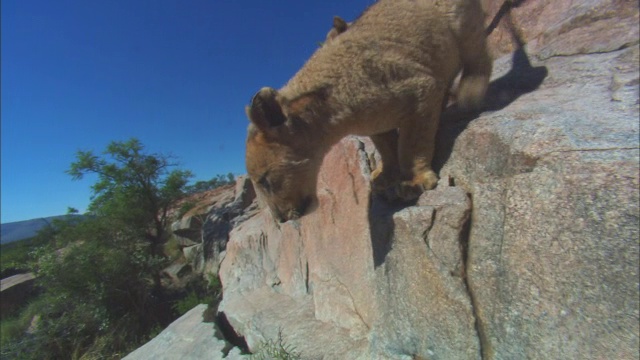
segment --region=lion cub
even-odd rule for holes
[[[282,89],[262,88],[253,98],[246,111],[251,123],[247,133],[246,164],[249,175],[274,216],[281,222],[301,217],[315,201],[317,176],[324,156],[335,143],[349,134],[370,136],[382,158],[382,165],[372,173],[374,190],[402,200],[416,199],[422,191],[435,187],[438,177],[431,168],[435,139],[442,103],[458,71],[463,70],[458,96],[458,104],[468,107],[480,105],[486,90],[492,67],[491,59],[487,52],[483,24],[483,12],[478,0],[379,0],[354,22],[337,31],[308,61]]]

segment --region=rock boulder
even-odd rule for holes
[[[513,4],[510,11],[504,13],[493,33],[489,36],[489,44],[496,57],[518,50],[518,42],[527,44],[530,53],[540,60],[556,56],[567,56],[592,53],[610,52],[638,43],[639,32],[639,7],[637,2],[621,0],[584,0],[580,1],[560,0],[482,0],[483,7],[488,17],[487,24],[492,27],[490,22],[505,4]],[[515,41],[514,32],[521,38]]]
[[[552,58],[536,65],[546,67],[548,74],[538,89],[522,96],[504,108],[483,114],[469,123],[456,139],[450,152],[441,152],[441,175],[448,176],[472,195],[473,206],[467,265],[467,279],[478,318],[478,332],[483,344],[484,359],[533,358],[594,358],[625,359],[638,357],[638,252],[639,226],[638,166],[640,159],[638,141],[638,46],[608,53]],[[449,123],[445,115],[441,132],[451,134],[466,121],[454,116]],[[509,72],[509,59],[504,59],[496,65],[498,77]]]
[[[37,289],[34,287],[35,279],[35,275],[32,273],[25,273],[21,274],[17,274],[0,280],[0,316],[3,317],[11,315],[37,293]]]
[[[220,333],[216,328],[214,324],[203,321],[203,313],[207,310],[207,305],[202,304],[197,306],[172,323],[155,338],[123,358],[127,360],[153,360],[204,359],[219,360],[224,359],[233,360],[246,359],[249,357],[241,355],[238,348],[230,348],[227,342],[222,339]]]
[[[435,190],[425,192],[414,205],[394,205],[370,195],[370,173],[378,157],[368,139],[350,137],[337,144],[324,159],[318,182],[319,208],[297,221],[277,224],[266,210],[261,211],[250,182],[245,178],[206,211],[199,240],[187,248],[190,258],[202,257],[196,271],[218,271],[224,288],[220,314],[253,351],[266,341],[281,338],[308,359],[637,359],[640,355],[639,271],[640,173],[638,2],[607,0],[570,1],[514,0],[489,39],[497,60],[484,111],[472,114],[450,106],[442,116],[434,166],[442,178]],[[497,14],[505,0],[482,0],[489,15]],[[192,350],[175,347],[198,358]],[[216,342],[210,337],[201,341]]]
[[[231,230],[220,270],[225,295],[220,310],[252,349],[281,332],[285,340],[311,359],[503,359],[638,358],[639,338],[639,160],[639,100],[637,3],[596,1],[576,3],[523,1],[512,13],[511,20],[530,44],[498,59],[484,112],[469,114],[452,106],[443,114],[435,165],[442,179],[435,191],[426,192],[414,206],[392,206],[370,195],[370,172],[375,154],[368,140],[349,137],[334,147],[324,160],[319,179],[319,209],[297,221],[277,225],[266,211],[247,217]],[[539,9],[535,25],[524,20],[524,12]]]

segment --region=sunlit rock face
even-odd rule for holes
[[[351,137],[340,142],[326,155],[318,180],[318,207],[300,220],[278,224],[260,204],[246,178],[206,212],[201,230],[211,240],[191,257],[201,259],[200,271],[218,272],[225,290],[219,310],[238,334],[244,337],[250,349],[255,349],[264,341],[281,337],[308,359],[580,359],[584,358],[625,359],[639,358],[639,176],[638,7],[636,2],[588,1],[523,1],[504,18],[489,39],[497,59],[483,112],[468,114],[451,105],[442,116],[434,165],[441,179],[436,189],[424,193],[415,204],[391,204],[371,194],[370,175],[379,158],[368,139]],[[504,1],[486,0],[485,11],[494,16]]]

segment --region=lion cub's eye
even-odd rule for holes
[[[268,180],[267,175],[268,174],[264,174],[258,181],[258,183],[265,191],[270,192],[271,192],[271,186]]]

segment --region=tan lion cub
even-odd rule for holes
[[[455,76],[463,70],[457,101],[463,106],[476,106],[482,101],[491,72],[491,60],[486,49],[483,21],[484,14],[478,0],[380,0],[366,11],[363,15],[320,48],[282,89],[263,88],[256,94],[247,110],[251,123],[248,130],[246,164],[249,175],[278,221],[300,218],[315,200],[317,175],[324,156],[334,144],[348,134],[370,136],[381,156],[383,165],[373,173],[374,189],[404,200],[414,199],[423,191],[435,187],[438,177],[431,168],[435,137],[443,100]]]

